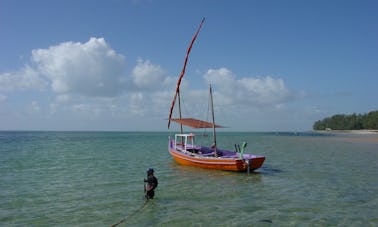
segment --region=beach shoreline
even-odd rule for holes
[[[331,138],[333,139],[348,142],[370,143],[378,144],[378,130],[315,130],[313,131],[317,133],[324,134],[334,135],[336,136]]]
[[[318,133],[335,134],[344,134],[367,135],[378,135],[378,130],[367,130],[363,129],[365,130],[314,130],[314,132]]]

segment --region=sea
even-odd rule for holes
[[[250,174],[197,168],[179,165],[172,159],[167,149],[168,132],[52,132],[2,131],[0,135],[0,226],[207,226],[378,226],[378,143],[342,140],[336,135],[307,132],[274,132],[254,133],[222,132],[217,134],[218,147],[233,149],[235,144],[248,143],[246,152],[265,156],[266,160],[261,168]],[[154,199],[147,201],[144,197],[144,180],[148,168],[153,168],[159,183]]]

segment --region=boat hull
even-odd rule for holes
[[[245,159],[235,158],[213,157],[206,157],[199,155],[187,153],[182,152],[175,149],[172,145],[172,140],[168,147],[169,152],[173,158],[176,162],[183,165],[192,166],[210,169],[233,171],[243,172],[248,171],[248,162],[250,171],[256,170],[256,169],[260,168],[265,160],[265,157],[261,156],[257,156],[249,157]]]

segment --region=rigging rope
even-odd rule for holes
[[[206,116],[206,121],[211,122],[209,119],[211,108],[210,101],[210,97],[208,97],[207,109]],[[211,139],[208,135],[206,138],[206,142],[208,143],[212,140]],[[204,130],[203,134],[206,135],[207,135],[207,128],[204,128]]]
[[[110,225],[110,227],[115,227],[124,222],[128,219],[129,219],[136,214],[142,210],[143,210],[144,207],[146,207],[148,200],[146,200],[139,209],[135,210],[134,212],[120,220],[120,221],[114,224]]]

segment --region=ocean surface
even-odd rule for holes
[[[0,226],[110,226],[122,221],[118,226],[378,226],[378,143],[341,141],[334,135],[326,135],[311,133],[218,133],[219,147],[233,149],[235,143],[248,142],[247,152],[266,156],[266,160],[262,168],[251,174],[202,169],[178,165],[172,159],[167,150],[167,140],[170,133],[158,132],[0,132]],[[159,182],[154,199],[144,202],[143,183],[148,168],[154,168]]]

